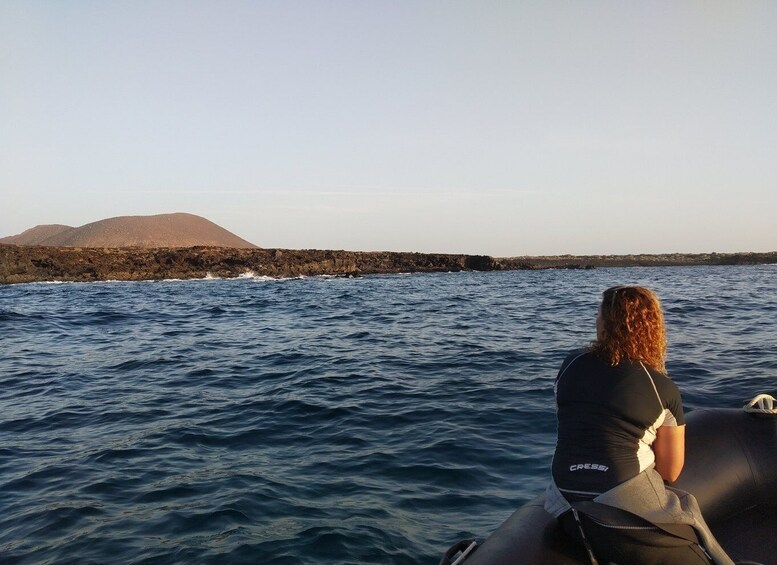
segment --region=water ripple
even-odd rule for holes
[[[324,278],[279,281],[233,280],[12,286],[0,288],[0,505],[0,558],[5,563],[70,562],[197,563],[437,563],[440,550],[461,537],[487,535],[516,507],[544,489],[555,440],[552,383],[564,353],[591,340],[599,292],[613,284],[646,284],[662,295],[669,331],[669,370],[680,386],[687,406],[738,406],[758,392],[772,392],[777,364],[777,292],[774,266],[751,267],[656,268]]]

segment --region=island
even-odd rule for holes
[[[322,275],[349,276],[402,273],[555,269],[588,269],[606,267],[777,264],[777,252],[757,253],[663,254],[519,257],[497,258],[484,255],[446,254],[403,252],[360,252],[340,250],[302,250],[200,246],[148,248],[134,247],[64,247],[29,245],[0,244],[0,284],[6,284],[48,281],[132,281],[173,279],[230,278],[248,275],[287,278]]]
[[[104,219],[77,227],[58,224],[38,225],[17,235],[0,238],[0,284],[58,281],[82,282],[115,280],[120,281],[219,278],[233,278],[244,276],[283,278],[324,275],[352,277],[375,274],[543,269],[587,269],[601,267],[758,264],[777,263],[777,252],[767,253],[557,256],[496,258],[484,255],[448,254],[380,251],[368,252],[305,249],[301,250],[261,248],[203,217],[183,212],[145,216],[122,216]]]

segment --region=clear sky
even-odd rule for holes
[[[0,236],[12,235],[38,224],[60,223],[75,226],[113,216],[187,212],[202,215],[258,245],[265,247],[479,253],[500,256],[552,254],[777,251],[777,1],[463,1],[387,0],[120,1],[0,0]]]

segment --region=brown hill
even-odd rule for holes
[[[0,239],[0,243],[68,247],[139,247],[146,248],[203,246],[241,248],[255,248],[256,246],[208,220],[199,216],[185,213],[175,213],[150,216],[126,216],[111,218],[95,222],[76,228],[60,225],[47,225],[34,227],[18,235]]]
[[[57,224],[51,225],[39,225],[24,231],[20,234],[3,238],[0,238],[0,243],[14,244],[19,245],[40,245],[46,240],[60,234],[74,229],[73,227]]]

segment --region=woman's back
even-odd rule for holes
[[[575,491],[576,497],[591,498],[633,477],[650,466],[655,459],[651,446],[658,427],[683,425],[684,420],[680,395],[676,386],[669,378],[639,362],[624,360],[613,368],[589,351],[578,351],[568,356],[561,368],[556,383],[556,399],[558,407],[558,439],[552,470],[555,482],[561,489]]]

